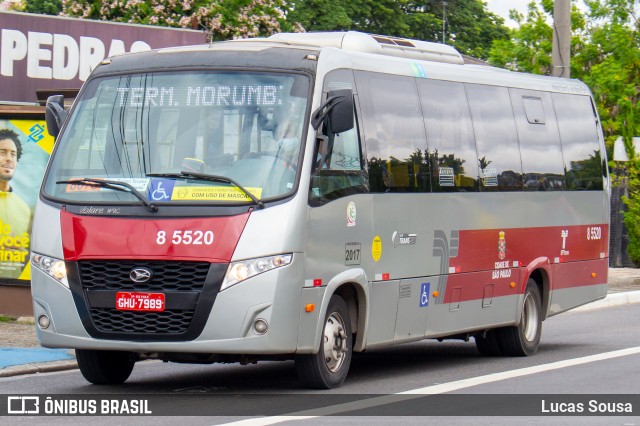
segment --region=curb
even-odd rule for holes
[[[3,378],[21,375],[43,373],[61,371],[69,370],[78,368],[77,361],[74,359],[72,360],[51,361],[49,362],[34,363],[12,366],[0,369],[0,378]]]
[[[576,312],[587,311],[629,304],[640,303],[640,290],[636,291],[623,292],[615,293],[611,293],[606,296],[606,298],[587,304],[571,310],[568,312]]]

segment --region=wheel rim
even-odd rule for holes
[[[324,349],[323,347],[324,358],[327,368],[332,372],[338,371],[342,366],[344,362],[347,349],[347,338],[345,332],[345,327],[343,318],[337,313],[333,312],[327,319],[324,329]]]
[[[524,301],[523,312],[523,330],[525,339],[530,342],[535,340],[537,334],[538,328],[538,311],[535,298],[532,293],[527,293]]]

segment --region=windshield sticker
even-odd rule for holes
[[[498,186],[498,174],[496,169],[490,169],[484,168],[486,169],[481,169],[481,176],[484,186],[489,187],[494,186]]]
[[[439,186],[453,187],[455,186],[454,179],[454,169],[451,167],[439,167]]]
[[[143,178],[91,178],[98,180],[105,180],[128,183],[137,190],[143,193],[147,191],[149,184],[149,179]],[[89,184],[73,184],[71,183],[66,185],[65,190],[66,193],[75,192],[88,192],[109,191],[113,191],[111,189]],[[82,178],[73,178],[69,180],[82,180]]]
[[[172,200],[194,200],[217,201],[251,201],[251,198],[240,189],[236,187],[177,187],[175,188],[171,197]],[[260,198],[262,193],[262,188],[245,188],[257,198]]]
[[[149,199],[153,201],[167,201],[172,199],[172,195],[174,188],[175,184],[175,180],[163,179],[153,179],[150,186],[149,191]]]

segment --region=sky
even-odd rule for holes
[[[503,17],[505,20],[505,25],[512,27],[516,26],[515,22],[510,20],[508,16],[511,9],[515,9],[526,17],[527,11],[527,5],[533,0],[483,0],[487,5],[487,9],[499,16]],[[582,4],[582,1],[578,1],[579,8]],[[539,0],[535,2],[539,4]]]
[[[526,14],[527,6],[531,0],[483,0],[487,5],[487,9],[500,16],[504,18],[507,25],[509,18],[508,19],[509,10],[514,9],[518,10],[521,14]]]

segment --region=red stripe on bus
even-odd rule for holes
[[[512,269],[493,270],[449,275],[443,303],[449,303],[516,295],[524,292],[527,275],[526,268],[510,268]],[[587,261],[556,264],[550,266],[550,291],[585,286],[607,284],[608,258]]]
[[[227,217],[200,218],[151,219],[147,218],[139,219],[75,215],[65,211],[61,211],[61,222],[62,241],[65,260],[100,259],[148,259],[194,261],[226,262],[230,260],[249,217],[249,213]]]
[[[497,269],[519,267],[525,267],[536,259],[543,257],[548,258],[551,264],[564,263],[601,259],[608,256],[608,224],[590,224],[590,225],[525,228],[513,228],[482,230],[460,230],[457,256],[449,258],[449,267],[458,272],[466,272],[485,271],[489,269]]]

